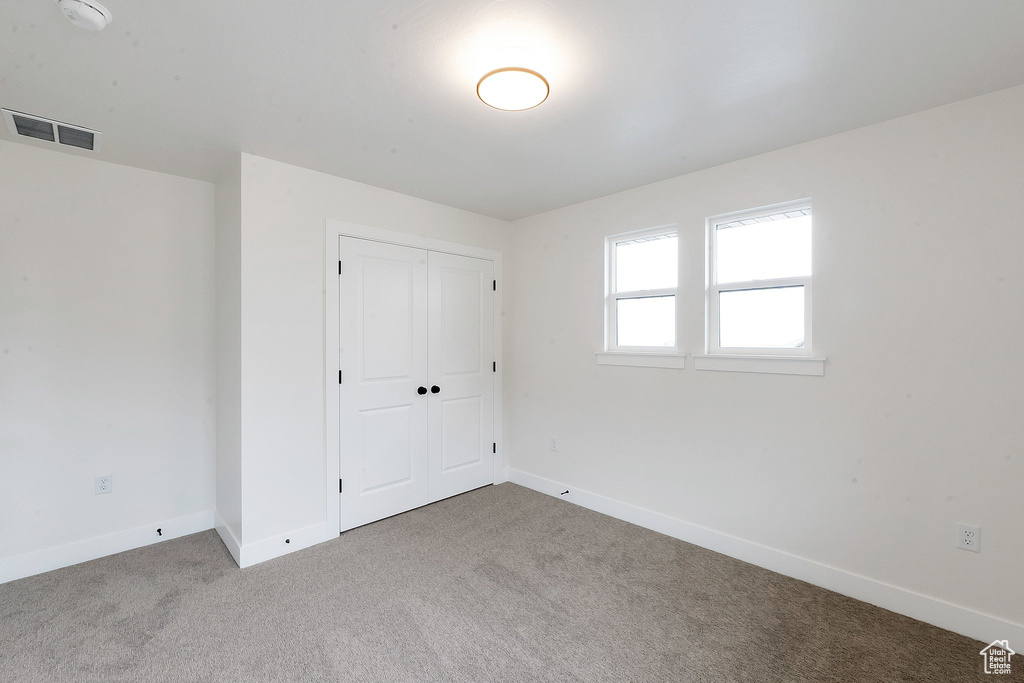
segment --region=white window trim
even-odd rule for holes
[[[772,356],[766,355],[702,354],[693,356],[694,369],[699,370],[777,374],[823,376],[826,358],[819,356]]]
[[[681,262],[678,251],[682,244],[676,223],[608,236],[604,240],[605,262],[605,342],[604,351],[596,352],[598,363],[606,365],[632,365],[644,367],[655,367],[682,368],[686,356],[679,351],[679,331],[678,326],[680,299],[678,291],[678,274]],[[623,292],[614,292],[616,250],[612,247],[619,242],[673,232],[677,234],[677,287]],[[675,327],[675,346],[669,347],[619,346],[616,341],[617,300],[623,299],[672,295],[675,299],[675,313],[673,323]]]
[[[807,198],[713,216],[706,221],[706,235],[705,354],[694,356],[694,369],[781,374],[823,375],[826,358],[814,354],[812,321],[813,301],[813,264],[811,276],[745,281],[717,284],[716,264],[718,225],[744,219],[810,207],[813,218],[812,199]],[[800,348],[753,348],[721,347],[719,331],[719,297],[722,292],[778,288],[802,285],[804,294],[804,346]]]
[[[614,352],[600,352],[595,352],[596,360],[599,365],[661,368],[684,369],[686,354],[676,353],[634,353],[618,351]]]

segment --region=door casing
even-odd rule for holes
[[[324,295],[324,425],[324,453],[326,517],[329,537],[338,536],[341,526],[341,500],[338,483],[340,478],[340,432],[339,373],[340,369],[339,308],[340,280],[338,276],[339,238],[344,236],[488,260],[494,264],[494,278],[497,283],[493,321],[494,331],[494,356],[498,365],[494,376],[493,431],[496,441],[496,450],[494,456],[494,484],[506,482],[508,468],[503,446],[505,439],[502,416],[503,359],[502,338],[503,285],[501,252],[474,246],[345,222],[327,218],[325,228]]]

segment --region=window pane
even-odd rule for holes
[[[670,296],[650,297],[622,299],[617,300],[616,319],[617,325],[616,336],[618,346],[671,347],[675,346],[675,296]]]
[[[742,224],[747,221],[738,221],[716,229],[717,239],[717,283],[724,283],[778,278],[810,276],[811,272],[811,215],[798,215],[792,218],[783,217],[775,220]]]
[[[678,287],[677,268],[678,243],[676,234],[672,233],[616,243],[615,263],[615,291],[622,292]]]
[[[720,347],[727,348],[802,348],[804,344],[804,286],[730,291],[720,292]]]

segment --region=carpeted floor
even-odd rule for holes
[[[13,682],[58,681],[703,681],[982,681],[980,643],[508,483],[485,488],[349,532],[335,540],[240,572],[212,530],[0,586],[0,680]]]

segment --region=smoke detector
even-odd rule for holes
[[[104,6],[94,0],[57,0],[58,7],[64,16],[74,25],[90,31],[100,31],[112,22],[112,15]]]

